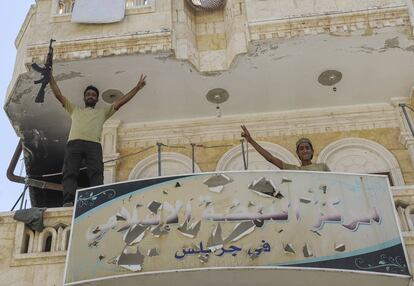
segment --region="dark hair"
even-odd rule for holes
[[[91,85],[87,86],[84,92],[84,96],[85,96],[87,91],[90,90],[91,90],[95,91],[98,97],[99,97],[99,91],[95,86]]]
[[[313,150],[313,147],[311,142],[310,139],[306,138],[300,138],[296,143],[296,152],[298,149],[300,144],[305,143],[309,144],[312,150]]]

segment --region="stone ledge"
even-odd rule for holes
[[[153,53],[171,51],[171,30],[164,30],[123,35],[114,35],[103,38],[91,38],[79,39],[74,41],[60,42],[54,45],[54,61],[63,61],[83,59],[104,57],[116,55],[122,55],[142,53]],[[26,65],[29,65],[33,62],[45,62],[48,51],[48,43],[30,45],[27,50]]]
[[[404,26],[410,27],[410,21],[409,12],[406,6],[380,9],[348,13],[320,15],[316,16],[288,18],[286,19],[275,19],[252,22],[248,23],[252,40],[262,40],[274,38],[287,38],[301,36],[322,34],[341,35],[347,35],[355,32],[360,31],[367,36],[373,33],[371,30],[385,27]]]
[[[235,140],[240,138],[240,123],[248,122],[254,136],[259,137],[268,137],[288,135],[299,135],[343,131],[365,130],[385,128],[399,128],[398,121],[394,108],[387,104],[377,104],[364,106],[322,109],[305,110],[264,114],[255,114],[247,115],[242,118],[238,116],[224,117],[219,120],[211,119],[189,120],[157,122],[140,124],[133,123],[120,125],[118,129],[118,143],[121,148],[128,147],[131,143],[135,147],[149,146],[157,141],[171,140],[179,144],[191,142],[195,143],[219,140]]]
[[[15,267],[33,265],[55,264],[58,263],[65,263],[66,256],[67,252],[65,251],[61,251],[57,252],[46,252],[40,253],[18,254],[14,254],[13,258],[10,265],[11,267]]]

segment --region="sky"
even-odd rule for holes
[[[0,175],[0,212],[9,211],[12,207],[23,190],[24,185],[11,182],[7,179],[6,173],[8,166],[19,139],[16,134],[4,110],[4,104],[8,85],[12,77],[16,52],[14,42],[31,4],[35,4],[35,0],[18,0],[14,1],[1,1],[0,8],[0,27],[3,27],[0,31],[0,64],[1,68],[0,85],[0,89],[1,103],[2,107],[0,111],[0,137],[2,141],[0,145],[1,146]],[[15,169],[15,174],[20,174],[21,166],[21,160]],[[27,204],[29,205],[29,200],[27,195],[26,197],[28,200]]]

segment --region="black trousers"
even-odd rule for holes
[[[62,182],[63,186],[63,204],[73,202],[75,198],[80,167],[81,167],[82,160],[85,160],[90,186],[103,185],[103,168],[102,149],[101,144],[95,142],[80,140],[72,140],[67,143],[64,160],[63,169],[63,178]]]

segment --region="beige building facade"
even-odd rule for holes
[[[127,1],[124,20],[110,24],[80,24],[71,22],[72,0],[37,0],[30,9],[16,39],[17,55],[14,74],[9,86],[5,108],[19,137],[28,139],[24,123],[29,111],[36,115],[52,116],[68,130],[68,119],[51,93],[42,106],[28,108],[28,113],[16,113],[15,106],[28,105],[27,100],[35,96],[37,89],[30,88],[33,74],[29,64],[45,61],[50,37],[56,39],[54,73],[63,94],[78,104],[82,103],[80,95],[87,84],[96,84],[103,92],[113,89],[126,93],[136,82],[141,72],[148,75],[148,83],[144,90],[105,124],[102,139],[105,167],[105,183],[110,183],[158,176],[157,142],[161,143],[162,175],[187,174],[193,171],[200,172],[244,170],[239,126],[245,123],[256,140],[272,153],[288,163],[299,164],[295,151],[295,141],[302,137],[310,138],[315,149],[314,161],[326,163],[332,171],[388,175],[409,257],[413,262],[414,228],[414,137],[410,129],[412,113],[409,107],[414,105],[414,2],[410,0],[333,1],[281,0],[227,0],[222,7],[212,10],[202,9],[184,0],[170,0]],[[41,234],[12,219],[13,213],[0,214],[0,285],[62,285],[64,265],[70,231],[72,209],[68,208],[51,208],[45,212],[45,229]],[[248,170],[266,170],[278,169],[268,163],[250,146],[245,146],[249,157]],[[229,94],[229,100],[217,105],[207,101],[205,94],[215,88],[224,88]],[[339,71],[343,78],[333,85],[322,85],[318,79],[325,70]],[[54,140],[64,145],[64,136]],[[111,104],[103,97],[100,104]]]

